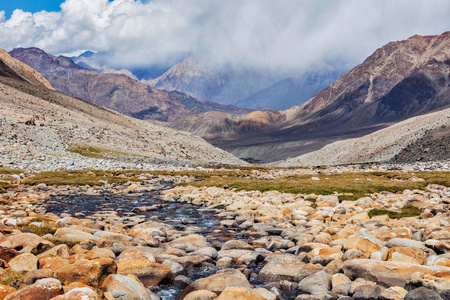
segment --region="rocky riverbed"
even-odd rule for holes
[[[397,194],[385,192],[371,194],[356,201],[339,201],[337,195],[291,194],[276,192],[242,191],[212,187],[171,187],[174,183],[192,181],[190,177],[156,176],[141,174],[142,182],[97,186],[17,186],[0,195],[1,206],[0,271],[0,299],[187,299],[397,299],[450,299],[450,188],[431,184],[424,190],[406,190]],[[411,206],[421,208],[421,216],[396,219],[383,215],[369,217],[369,212],[374,208],[398,211]],[[256,177],[284,176],[281,170],[263,174],[255,173]]]

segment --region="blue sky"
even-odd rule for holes
[[[9,19],[12,13],[16,9],[21,9],[28,12],[32,12],[32,13],[44,10],[49,11],[60,11],[60,4],[64,2],[63,0],[0,0],[0,10],[4,10],[5,12],[6,19]]]

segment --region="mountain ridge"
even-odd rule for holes
[[[1,122],[2,130],[0,137],[1,155],[5,156],[2,164],[11,159],[25,158],[37,162],[43,159],[49,162],[67,161],[69,167],[73,158],[79,160],[79,155],[66,151],[73,145],[105,148],[109,151],[118,151],[127,155],[160,162],[168,161],[180,163],[197,163],[201,161],[206,162],[240,164],[244,163],[230,154],[212,146],[200,138],[188,133],[175,130],[150,122],[134,119],[96,104],[67,95],[48,88],[41,84],[32,83],[15,74],[20,70],[30,68],[19,61],[18,68],[6,66],[0,54],[0,114],[4,117]]]
[[[134,116],[146,120],[169,121],[193,114],[188,108],[166,92],[148,86],[123,74],[106,74],[84,68],[74,63],[70,58],[62,56],[57,57],[49,54],[38,48],[18,48],[11,51],[12,56],[42,72],[45,76],[58,91],[110,108],[130,116]],[[237,113],[247,112],[249,110],[232,107],[224,107],[220,105],[210,104],[215,109],[223,109],[228,112]],[[195,106],[202,102],[193,98],[189,98],[190,105]]]
[[[211,135],[205,136],[209,142],[240,157],[249,157],[264,161],[275,161],[317,150],[334,141],[362,136],[415,116],[444,109],[450,106],[450,89],[449,84],[450,62],[450,31],[437,36],[414,36],[404,41],[392,42],[378,49],[362,63],[343,75],[335,82],[301,105],[282,111],[278,119],[268,126],[244,132],[228,132],[227,136]],[[196,121],[202,116],[187,116],[185,123],[174,124],[174,129],[182,125],[197,134],[197,129],[187,126],[194,123],[201,128],[207,126]],[[209,124],[211,128],[221,126],[214,123]]]

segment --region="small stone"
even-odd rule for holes
[[[396,287],[391,287],[382,291],[382,292],[379,297],[379,300],[403,300],[408,292],[404,289],[405,288],[394,286]]]
[[[431,290],[424,287],[419,287],[419,288],[409,291],[406,295],[404,299],[405,300],[444,300],[439,294]]]

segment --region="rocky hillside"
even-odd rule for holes
[[[393,163],[410,163],[418,161],[433,161],[450,160],[450,123],[437,128],[431,129],[426,131],[422,138],[415,140],[403,149],[388,162]]]
[[[450,159],[450,154],[448,141],[450,136],[450,109],[446,109],[441,111],[411,118],[365,136],[358,138],[342,140],[330,144],[317,151],[312,152],[277,163],[277,165],[286,166],[305,166],[334,165],[355,163],[382,162],[400,163],[433,160],[443,160]]]
[[[30,166],[47,169],[62,167],[79,168],[91,167],[108,168],[117,168],[121,166],[140,168],[146,162],[155,163],[159,162],[184,163],[194,160],[198,162],[241,163],[235,157],[207,143],[202,139],[187,133],[174,130],[150,123],[128,117],[105,108],[49,89],[41,85],[31,83],[20,75],[16,69],[8,66],[0,59],[0,114],[1,118],[0,153],[2,165],[26,168]],[[67,150],[79,149],[95,151],[91,155],[106,152],[105,156],[119,156],[131,162],[122,164],[103,159],[91,161]],[[26,66],[16,60],[19,70],[26,70]]]
[[[450,31],[438,36],[415,36],[403,41],[390,43],[379,49],[361,64],[342,76],[334,83],[305,103],[282,112],[278,118],[269,127],[254,126],[255,130],[229,132],[227,136],[215,135],[206,136],[211,143],[229,151],[240,157],[250,157],[266,161],[279,160],[317,150],[334,141],[351,138],[360,137],[406,119],[423,114],[444,109],[450,106]],[[205,125],[198,123],[195,128],[189,128],[191,132],[202,134]],[[222,124],[213,123],[207,125],[212,128],[222,128]],[[256,123],[261,122],[257,118]]]
[[[162,75],[155,79],[146,81],[151,86],[168,91],[175,90],[185,93],[199,99],[255,109],[265,108],[280,109],[286,109],[294,105],[299,105],[336,80],[342,74],[332,67],[325,64],[320,66],[314,71],[305,72],[300,74],[293,74],[282,71],[240,67],[236,66],[224,66],[214,67],[213,64],[198,57],[189,57],[175,65]]]
[[[166,92],[153,88],[123,74],[106,74],[84,68],[76,64],[69,58],[63,56],[55,57],[37,48],[18,48],[10,52],[12,56],[39,71],[46,77],[56,90],[66,94],[104,106],[124,114],[145,120],[172,121],[194,113],[187,107],[192,106],[204,106],[205,110],[210,107],[232,113],[241,113],[249,111],[228,106],[224,107],[214,103],[207,103],[208,105],[191,97],[185,97],[185,105],[176,100],[182,96],[173,97]]]

